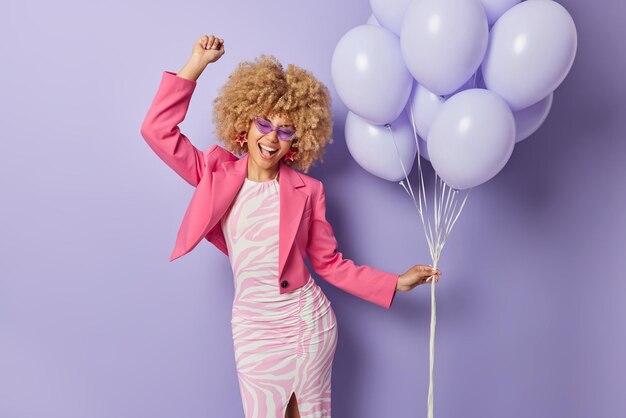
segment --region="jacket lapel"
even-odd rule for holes
[[[213,174],[210,201],[206,203],[212,210],[203,234],[202,236],[212,229],[221,219],[231,205],[242,186],[247,174],[247,165],[248,153],[245,156],[237,160],[230,160],[220,163],[221,167]]]
[[[282,274],[290,251],[292,247],[304,210],[309,193],[299,173],[281,161],[280,166],[279,182],[280,204],[279,237],[279,278],[282,278]]]

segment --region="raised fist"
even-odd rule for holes
[[[224,45],[224,40],[213,35],[202,35],[194,44],[192,50],[192,55],[197,57],[207,64],[217,61],[225,52]]]

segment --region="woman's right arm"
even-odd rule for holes
[[[179,175],[190,184],[195,187],[203,176],[205,167],[205,156],[214,146],[204,151],[197,149],[180,130],[178,125],[184,120],[197,80],[208,64],[217,60],[224,52],[223,40],[213,37],[202,36],[194,45],[192,56],[178,74],[164,70],[159,88],[141,127],[141,135],[158,156]]]

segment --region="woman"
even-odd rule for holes
[[[158,156],[196,189],[180,228],[170,261],[186,254],[205,238],[228,256],[233,270],[235,290],[231,324],[240,391],[245,417],[330,417],[332,364],[337,340],[337,322],[329,301],[313,279],[304,262],[307,257],[316,273],[336,286],[356,296],[389,309],[397,290],[407,291],[434,278],[437,282],[441,272],[424,265],[416,265],[401,275],[386,272],[343,258],[325,214],[325,195],[322,182],[293,169],[298,168],[306,173],[312,164],[321,159],[325,145],[331,142],[332,119],[328,89],[306,70],[290,65],[286,72],[274,57],[262,56],[254,62],[241,62],[215,99],[213,113],[218,138],[225,147],[213,145],[205,151],[198,150],[177,127],[184,118],[197,80],[208,64],[217,61],[225,52],[223,39],[204,35],[194,44],[191,57],[178,74],[165,71],[158,91],[141,129],[142,136]],[[239,159],[232,152],[245,155]]]

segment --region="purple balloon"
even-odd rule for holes
[[[376,18],[374,14],[371,14],[366,23],[369,24],[377,26],[381,26],[377,19]]]
[[[412,1],[413,0],[370,0],[370,6],[374,15],[379,23],[384,27],[390,30],[399,36],[403,19],[406,12]]]
[[[480,0],[484,8],[490,25],[497,21],[500,16],[516,4],[520,2],[520,0]]]
[[[419,136],[418,135],[419,149],[419,153],[420,157],[421,157],[429,161],[430,161],[430,159],[428,153],[427,145],[426,141]]]
[[[577,34],[574,22],[565,8],[552,0],[527,0],[512,7],[499,18],[491,29],[489,44],[482,66],[482,72],[487,88],[497,93],[507,101],[513,112],[535,104],[557,88],[564,79],[572,66],[577,48]]]
[[[422,138],[427,138],[432,122],[447,99],[453,95],[461,91],[476,87],[477,81],[473,74],[456,92],[449,96],[440,96],[430,91],[415,81],[407,106],[408,117],[411,118],[411,108],[418,135]]]
[[[403,57],[410,72],[419,83],[435,94],[446,95],[454,92],[475,73],[482,61],[488,42],[488,24],[484,9],[478,0],[422,0],[413,2],[407,11],[403,21],[400,39]]]
[[[446,100],[442,97],[433,93],[417,82],[414,82],[414,86],[407,105],[408,117],[411,118],[411,112],[412,112],[417,134],[423,138],[427,138],[432,122],[439,112],[445,101]]]
[[[477,73],[473,73],[470,77],[466,82],[462,84],[459,88],[449,95],[443,96],[446,100],[453,95],[465,90],[473,88],[477,88],[477,84],[478,80],[477,77]]]
[[[346,106],[353,112],[375,124],[384,124],[394,120],[401,114],[406,104],[411,91],[412,78],[403,61],[398,38],[389,30],[379,26],[364,24],[351,29],[341,38],[336,46],[332,57],[331,74],[337,93]]]
[[[533,134],[543,123],[549,114],[553,100],[553,93],[550,93],[547,97],[535,104],[527,108],[522,109],[513,113],[515,119],[516,129],[516,143],[519,142]]]
[[[444,182],[451,187],[459,190],[474,187],[487,181],[497,174],[504,166],[511,156],[515,143],[515,124],[513,114],[504,100],[495,93],[484,89],[469,89],[456,94],[447,100],[432,124],[427,141],[429,157],[434,169]]]
[[[345,125],[345,136],[348,149],[355,161],[368,172],[378,177],[391,181],[399,181],[405,178],[400,161],[401,160],[407,173],[411,172],[417,151],[413,130],[409,120],[404,112],[390,124],[392,132],[385,126],[373,124],[352,112],[348,112]]]

